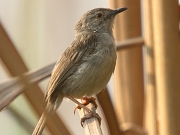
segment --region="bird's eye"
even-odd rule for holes
[[[104,17],[103,16],[103,14],[101,13],[97,13],[97,17],[100,18]]]

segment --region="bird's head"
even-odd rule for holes
[[[128,8],[121,8],[114,10],[109,9],[105,8],[97,8],[92,10],[91,10],[85,13],[81,18],[77,24],[75,28],[75,31],[76,29],[77,33],[82,32],[112,32],[113,25],[115,16],[119,13],[120,13],[126,10]]]

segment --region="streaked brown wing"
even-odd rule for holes
[[[95,34],[87,35],[77,37],[72,43],[72,45],[66,49],[62,56],[56,64],[52,72],[52,74],[48,85],[47,90],[45,97],[46,102],[50,98],[51,98],[52,93],[54,93],[58,85],[62,85],[60,84],[67,79],[70,75],[74,73],[77,69],[82,63],[84,58],[89,56],[95,53],[95,49],[98,43],[97,38]]]

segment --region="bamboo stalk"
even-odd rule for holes
[[[179,129],[180,121],[180,96],[179,98],[180,92],[180,60],[179,27],[179,18],[178,1],[176,0],[152,0],[152,4],[153,10],[152,14],[153,18],[154,38],[155,61],[155,68],[156,78],[158,106],[159,126],[159,135],[179,135],[180,133],[180,127]]]
[[[146,101],[145,110],[145,127],[149,135],[158,135],[158,131],[157,112],[157,97],[155,79],[155,71],[154,66],[155,62],[154,57],[154,40],[153,29],[152,10],[152,1],[150,0],[146,0],[144,1],[143,2],[143,6],[144,30],[145,48],[145,64],[146,62],[145,71],[145,81],[146,79],[145,86]]]
[[[121,50],[118,51],[117,56],[118,56],[117,61],[115,73],[115,77],[116,77],[115,81],[116,85],[115,98],[115,106],[117,111],[117,115],[119,118],[119,123],[124,123],[129,122],[135,124],[136,124],[142,127],[143,125],[144,100],[144,93],[143,68],[142,51],[142,47],[140,46],[130,48]],[[141,30],[140,1],[138,0],[134,1],[120,0],[117,3],[116,7],[127,7],[128,9],[127,11],[122,14],[120,14],[115,23],[115,39],[119,41],[121,41],[141,36]]]

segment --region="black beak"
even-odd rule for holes
[[[117,14],[122,12],[126,10],[128,8],[118,8],[120,9],[112,10],[112,12],[108,15],[107,16],[105,19],[107,19],[117,15]]]
[[[112,14],[117,14],[122,12],[128,9],[126,8],[121,8],[114,10]]]

